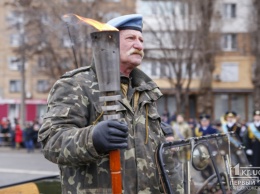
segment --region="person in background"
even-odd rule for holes
[[[171,125],[172,123],[176,121],[176,112],[173,112],[171,116],[170,114],[167,122],[167,123]]]
[[[222,125],[220,119],[216,119],[212,124],[212,125],[216,130],[217,128],[217,132],[220,133],[222,132]]]
[[[24,140],[26,141],[24,141],[25,145],[26,148],[28,153],[33,152],[34,152],[34,130],[32,125],[29,121],[28,123],[27,121],[26,126],[24,130],[25,135],[23,136],[25,136]]]
[[[23,133],[19,123],[18,119],[15,119],[15,130],[14,128],[15,134],[15,145],[16,149],[20,149],[21,148],[21,144],[23,141]]]
[[[218,133],[218,130],[211,125],[210,119],[210,115],[206,114],[201,114],[199,118],[200,122],[200,124],[197,128],[196,126],[195,132],[195,136],[198,137],[209,135],[213,134]]]
[[[188,123],[189,126],[192,132],[192,136],[195,136],[195,130],[197,126],[197,123],[195,119],[193,118],[189,118]]]
[[[260,167],[260,156],[258,153],[260,146],[260,110],[255,110],[253,113],[253,121],[247,124],[247,130],[245,134],[245,141],[246,153],[251,164],[255,167]]]
[[[174,139],[177,140],[181,140],[186,139],[192,137],[192,131],[189,126],[187,122],[184,120],[184,116],[181,114],[177,114],[176,119],[176,121],[171,123],[171,125],[173,129]]]
[[[58,164],[61,174],[62,193],[90,193],[94,194],[107,193],[112,193],[111,188],[109,161],[110,161],[108,153],[113,150],[120,150],[123,193],[131,194],[144,193],[162,193],[159,175],[156,165],[155,151],[159,143],[166,141],[161,124],[161,119],[157,109],[157,101],[162,95],[157,85],[143,72],[137,67],[141,64],[144,54],[144,42],[142,32],[142,16],[138,14],[126,15],[113,19],[107,23],[119,29],[120,57],[120,80],[121,89],[120,94],[123,100],[120,100],[121,108],[121,120],[102,120],[101,104],[98,101],[100,94],[96,73],[95,64],[77,69],[69,72],[64,75],[55,83],[50,92],[48,99],[48,108],[38,135],[38,140],[42,145],[42,152],[46,159]],[[178,184],[174,185],[179,188]]]
[[[166,140],[167,142],[171,142],[174,141],[174,137],[173,130],[172,126],[165,122],[161,122],[161,126]]]
[[[174,136],[174,140],[182,140],[187,139],[191,137],[192,137],[192,131],[189,126],[187,122],[184,120],[184,116],[181,114],[177,114],[176,117],[176,121],[171,123],[171,124],[173,131]],[[185,160],[190,159],[190,151],[185,145],[184,147],[179,149],[178,158],[181,160]]]
[[[1,143],[4,145],[10,144],[9,143],[11,139],[11,126],[10,121],[9,119],[4,117],[3,119],[2,117],[1,126],[1,132],[0,130],[2,137]]]
[[[162,115],[161,118],[162,122],[164,122],[168,123],[169,117],[169,112],[166,110],[165,110]]]
[[[236,136],[237,139],[242,143],[243,143],[243,136],[241,136],[242,132],[241,134],[241,124],[237,122],[237,113],[233,111],[227,111],[224,116],[224,121],[222,121],[222,132],[226,133],[230,132],[234,132]]]
[[[33,132],[32,134],[34,147],[37,148],[41,148],[41,146],[37,139],[38,139],[38,136],[39,130],[41,126],[38,120],[39,119],[35,119],[33,122],[32,126]]]

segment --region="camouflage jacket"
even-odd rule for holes
[[[95,121],[101,113],[101,107],[98,101],[100,93],[98,87],[97,78],[95,73],[95,69],[90,66],[77,69],[67,73],[60,78],[53,86],[48,97],[48,108],[44,118],[43,124],[39,132],[38,141],[42,143],[44,156],[49,160],[59,165],[61,177],[61,181],[63,193],[79,194],[92,193],[111,193],[111,188],[109,164],[109,159],[108,155],[99,155],[93,146],[92,137],[93,121]],[[159,179],[155,161],[154,152],[159,142],[164,141],[163,133],[160,126],[160,117],[157,111],[156,104],[157,99],[162,95],[155,83],[139,69],[134,69],[130,75],[130,79],[133,86],[132,90],[136,90],[140,92],[138,103],[138,108],[134,111],[131,104],[131,100],[127,100],[122,94],[121,107],[121,113],[129,127],[128,149],[121,150],[121,160],[123,192],[127,194],[148,193],[152,194],[161,193],[159,190]],[[147,144],[145,144],[146,133],[145,126],[145,121],[148,117],[148,126],[149,136]]]

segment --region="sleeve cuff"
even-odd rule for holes
[[[99,159],[105,157],[103,156],[107,156],[107,154],[101,154],[103,155],[98,154],[93,144],[93,137],[92,139],[93,134],[93,130],[94,126],[91,126],[90,129],[90,131],[87,137],[87,149],[90,155],[92,155],[94,158]]]

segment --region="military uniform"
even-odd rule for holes
[[[224,133],[233,132],[235,133],[237,139],[242,143],[243,141],[243,137],[241,129],[242,127],[240,123],[236,122],[234,122],[230,124],[227,122],[223,122],[222,125],[222,130]],[[227,111],[225,114],[225,121],[227,117],[233,117],[235,119],[237,115],[235,112],[231,111]]]
[[[204,129],[205,128],[199,127],[198,126],[195,130],[195,136],[197,137],[209,135],[213,134],[218,133],[217,129],[216,129],[210,125],[208,127]]]
[[[179,123],[177,122],[173,122],[172,124],[173,132],[175,140],[180,140],[187,139],[191,137],[192,137],[192,132],[189,126],[186,122]]]
[[[253,121],[255,122],[248,123],[247,128],[248,126],[248,130],[245,136],[245,140],[246,152],[250,161],[252,165],[256,167],[260,167],[260,157],[258,153],[260,145],[260,121]],[[259,111],[254,111],[254,116],[258,115],[259,117],[260,115],[260,111],[258,110]]]
[[[216,129],[210,125],[209,118],[210,120],[210,116],[206,114],[202,114],[201,116],[200,114],[200,121],[207,120],[208,122],[207,124],[209,125],[204,127],[201,125],[195,128],[195,136],[198,137],[209,135],[213,134],[218,133],[217,129]]]
[[[47,112],[44,117],[44,121],[39,133],[38,139],[42,144],[42,150],[45,157],[49,160],[59,165],[61,176],[62,192],[74,194],[79,193],[111,193],[111,188],[109,164],[109,159],[108,155],[99,155],[93,146],[92,137],[92,130],[94,125],[98,120],[101,114],[101,107],[98,101],[100,94],[94,67],[91,66],[78,69],[65,74],[53,86],[48,97],[48,107]],[[127,194],[146,193],[160,193],[159,188],[159,179],[156,167],[154,153],[157,146],[160,142],[164,141],[164,136],[160,126],[160,117],[157,111],[156,102],[162,95],[155,83],[140,70],[136,68],[130,73],[130,78],[124,77],[124,83],[129,87],[125,96],[121,91],[122,100],[120,100],[122,117],[129,127],[128,148],[121,151],[121,162],[123,182],[123,192]],[[138,93],[138,99],[134,99],[135,93]],[[146,120],[148,120],[148,127],[145,127]],[[134,101],[138,102],[134,109]]]

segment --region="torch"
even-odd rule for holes
[[[67,14],[63,16],[63,20],[68,24],[77,24],[90,25],[101,31],[91,33],[92,45],[96,71],[99,85],[100,94],[99,101],[105,106],[102,106],[104,120],[115,120],[120,119],[120,115],[116,113],[120,106],[116,102],[121,99],[121,96],[117,94],[120,89],[119,56],[119,33],[118,29],[110,25],[102,23],[92,19],[79,16],[75,14]],[[109,152],[110,161],[111,181],[113,194],[121,194],[122,192],[121,166],[120,161],[120,150],[115,150]]]
[[[120,118],[120,115],[116,113],[120,106],[116,102],[121,99],[121,96],[117,94],[120,89],[120,84],[119,61],[119,31],[100,31],[91,33],[92,45],[94,59],[100,93],[99,102],[103,103],[102,110],[104,112],[103,117],[104,120],[116,120]],[[109,152],[110,161],[111,181],[113,194],[121,194],[122,192],[121,166],[120,161],[120,150],[115,150]]]

